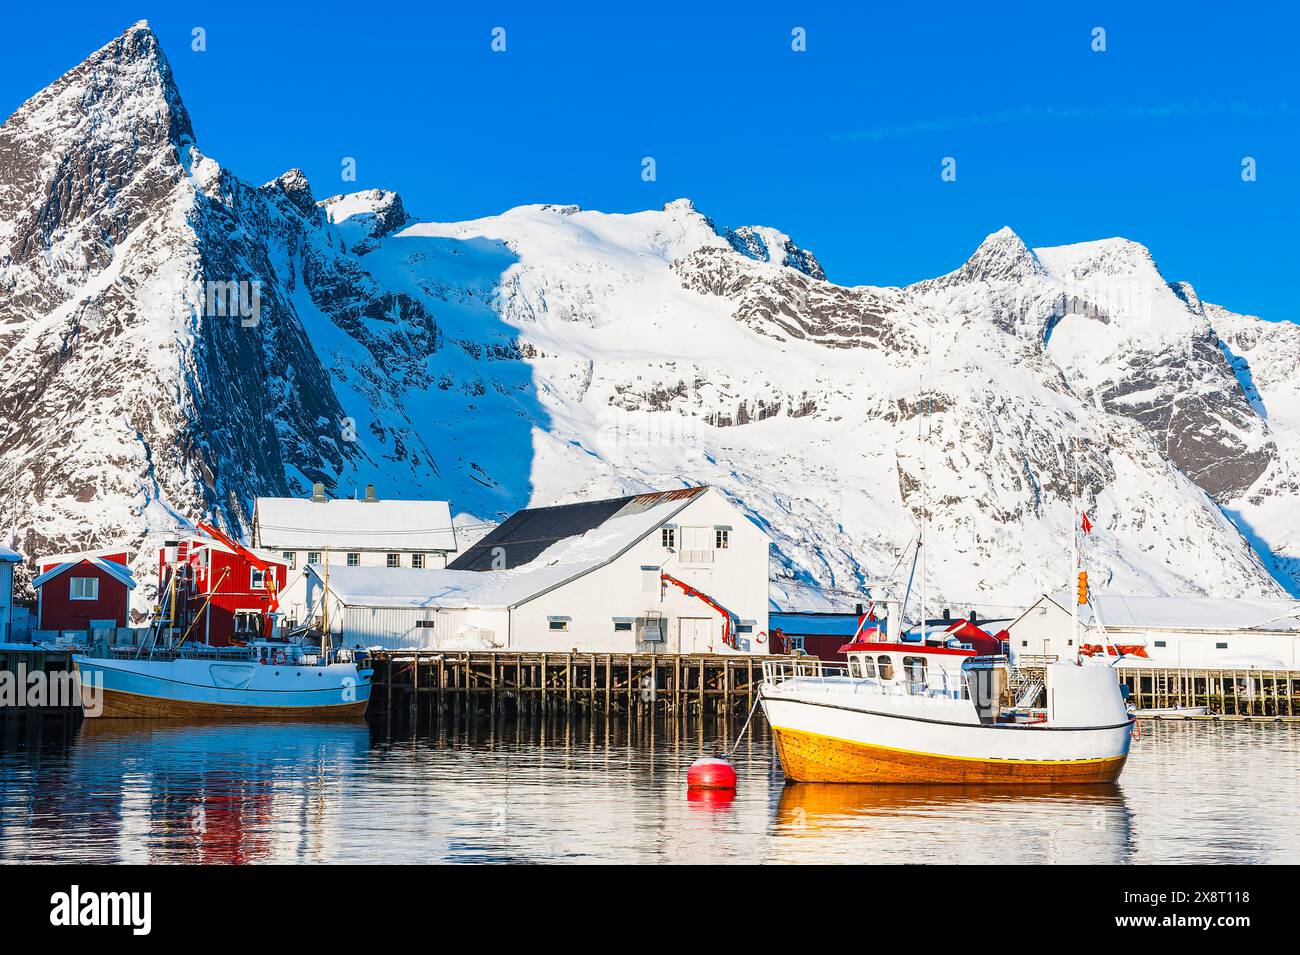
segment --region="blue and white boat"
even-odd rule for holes
[[[241,647],[198,646],[156,651],[141,656],[131,648],[73,657],[80,684],[83,710],[87,716],[113,718],[254,719],[313,719],[358,718],[364,715],[369,701],[373,671],[365,665],[365,657],[343,649],[324,655],[294,643],[260,640]]]

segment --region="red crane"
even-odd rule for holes
[[[273,565],[210,523],[201,521],[196,525],[199,530],[230,549],[263,573],[263,584],[268,593],[263,607],[264,629],[263,636],[269,638],[272,634],[273,625],[272,616],[278,608],[278,594],[276,590],[275,575]]]
[[[738,647],[731,631],[732,614],[711,597],[692,586],[664,572],[660,572],[662,581],[669,583],[679,588],[686,596],[700,599],[720,614],[723,619],[723,631],[722,640],[725,645],[734,648]]]

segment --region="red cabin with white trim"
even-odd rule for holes
[[[129,618],[130,594],[137,584],[128,565],[128,553],[119,547],[57,555],[36,560],[39,573],[32,583],[38,594],[37,630],[88,630],[95,626],[127,627]]]
[[[287,581],[288,561],[260,551],[251,551],[269,567],[265,571],[255,565],[246,555],[213,538],[196,535],[168,542],[160,549],[158,586],[160,612],[164,620],[174,619],[182,632],[189,631],[188,641],[224,646],[261,637],[265,631],[267,616],[274,612],[274,596],[282,591]],[[173,569],[178,577],[174,593],[170,585]],[[267,586],[266,574],[271,574],[271,587]]]

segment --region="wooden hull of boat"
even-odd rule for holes
[[[950,757],[890,748],[830,737],[796,729],[772,727],[773,733],[786,779],[804,782],[927,784],[1021,784],[1044,785],[1112,783],[1120,776],[1127,754],[1108,758],[1052,761],[979,759],[966,757]]]
[[[363,717],[367,709],[368,699],[328,706],[259,706],[202,702],[153,697],[113,690],[101,689],[102,707],[97,718],[212,720],[217,721],[249,719],[254,720],[302,720],[357,719]]]

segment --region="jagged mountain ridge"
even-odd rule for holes
[[[390,496],[447,496],[463,514],[491,520],[518,506],[701,481],[718,485],[775,535],[777,591],[800,603],[889,575],[920,517],[920,428],[929,428],[933,591],[1011,605],[1064,582],[1071,464],[1067,436],[1081,434],[1080,481],[1097,523],[1092,556],[1116,589],[1272,596],[1296,569],[1300,529],[1284,520],[1300,455],[1300,382],[1273,361],[1298,352],[1291,332],[1201,303],[1189,286],[1166,284],[1145,249],[1122,239],[1032,251],[1008,228],[992,234],[956,272],[906,288],[841,287],[828,282],[814,255],[770,227],[720,228],[685,201],[624,216],[542,204],[467,223],[415,223],[395,192],[376,190],[318,199],[298,170],[253,188],[201,153],[157,39],[140,23],[23,105],[0,129],[0,485],[21,490],[0,502],[0,523],[28,553],[161,535],[182,519],[210,515],[239,532],[257,494],[303,493],[317,479],[342,495],[371,480]],[[213,314],[211,288],[231,282],[257,283],[258,320]]]

